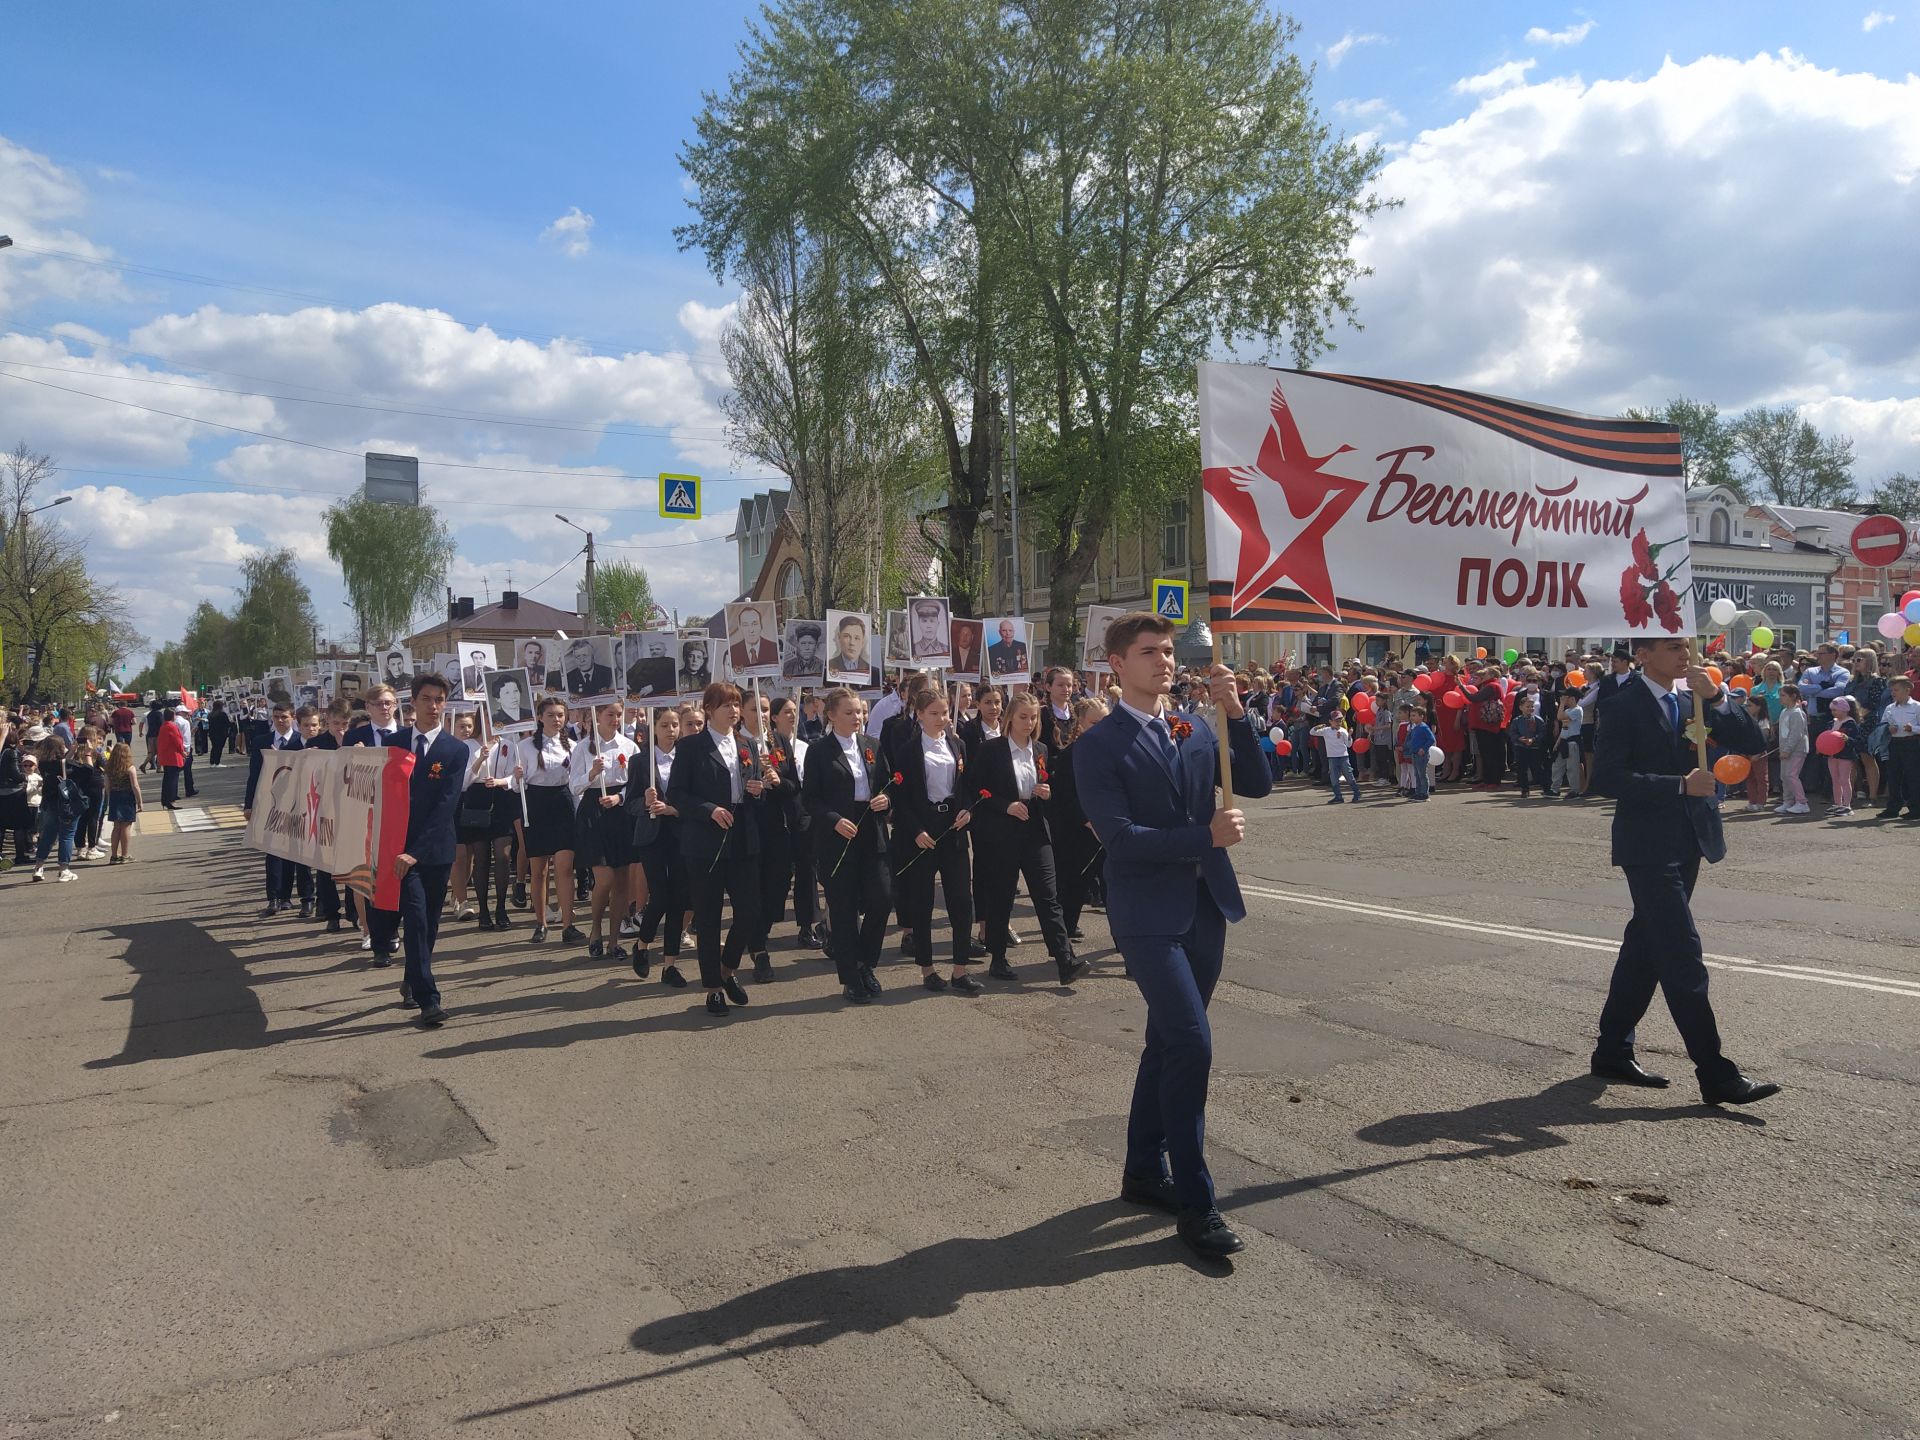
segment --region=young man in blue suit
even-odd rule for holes
[[[303,749],[304,743],[294,724],[292,706],[285,702],[274,702],[271,712],[271,725],[256,742],[249,755],[249,768],[243,801],[243,814],[250,819],[266,760],[273,751]],[[273,855],[266,855],[265,863],[266,906],[260,918],[265,919],[290,908],[296,865]]]
[[[1204,1156],[1204,1114],[1211,1063],[1211,1035],[1206,1010],[1223,964],[1226,924],[1243,919],[1246,912],[1226,850],[1245,836],[1242,811],[1216,808],[1219,742],[1203,717],[1176,715],[1166,703],[1176,669],[1173,623],[1149,612],[1134,612],[1111,622],[1107,639],[1109,662],[1122,697],[1112,713],[1073,743],[1080,804],[1105,848],[1109,927],[1149,1010],[1129,1122],[1121,1198],[1176,1214],[1180,1236],[1203,1257],[1225,1258],[1245,1244],[1221,1218]],[[1227,717],[1234,794],[1252,799],[1267,796],[1273,781],[1228,667],[1216,664],[1210,678],[1213,701]]]
[[[397,731],[387,743],[390,748],[408,749],[416,757],[410,783],[410,810],[404,851],[393,862],[401,883],[398,918],[402,926],[405,955],[402,1004],[419,1007],[418,1024],[433,1029],[447,1019],[432,972],[432,956],[456,848],[456,816],[472,755],[466,743],[454,737],[442,724],[449,686],[442,676],[427,671],[416,678],[413,686],[414,726]],[[391,947],[391,934],[374,936],[376,949]],[[376,926],[391,912],[373,911]]]
[[[1693,720],[1692,699],[1673,690],[1682,677],[1703,700],[1709,738],[1732,754],[1761,755],[1766,745],[1754,723],[1705,670],[1693,664],[1690,642],[1682,637],[1648,635],[1631,642],[1642,672],[1608,701],[1597,738],[1594,789],[1617,800],[1612,825],[1612,863],[1625,873],[1634,907],[1615,966],[1590,1067],[1596,1076],[1633,1085],[1665,1089],[1668,1079],[1642,1069],[1634,1055],[1635,1029],[1659,988],[1687,1048],[1706,1104],[1747,1104],[1778,1093],[1778,1084],[1750,1080],[1724,1055],[1708,993],[1708,974],[1689,904],[1702,859],[1718,864],[1726,852],[1713,774],[1697,766],[1698,750],[1685,732]]]

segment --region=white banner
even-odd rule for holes
[[[404,749],[356,746],[337,750],[305,749],[266,753],[245,835],[250,847],[328,874],[371,898],[380,909],[398,908],[398,885],[392,874],[392,860],[404,847],[409,811],[409,781],[415,757]]]
[[[1592,417],[1430,385],[1203,362],[1199,377],[1199,413],[1212,620],[1214,629],[1572,636],[1695,633],[1679,432],[1666,425]]]

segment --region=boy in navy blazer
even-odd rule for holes
[[[1146,1037],[1133,1095],[1121,1197],[1178,1215],[1180,1236],[1203,1257],[1225,1258],[1245,1243],[1220,1218],[1204,1154],[1204,1115],[1211,1060],[1211,1034],[1205,1011],[1222,968],[1226,925],[1246,915],[1227,849],[1245,837],[1242,811],[1216,808],[1218,739],[1203,717],[1176,715],[1166,702],[1175,671],[1173,623],[1150,612],[1134,612],[1113,621],[1108,632],[1109,661],[1122,698],[1111,714],[1074,741],[1075,773],[1081,806],[1105,848],[1109,927],[1149,1008]],[[1215,664],[1210,678],[1214,702],[1227,717],[1234,793],[1251,799],[1267,796],[1273,782],[1228,667]]]
[[[450,686],[440,675],[426,671],[416,678],[413,694],[415,724],[394,733],[387,746],[409,750],[416,757],[409,787],[410,808],[405,846],[393,863],[401,882],[399,913],[405,953],[402,1004],[419,1008],[417,1023],[428,1028],[440,1026],[446,1017],[432,971],[432,957],[456,848],[456,816],[472,755],[466,743],[454,737],[442,724]],[[375,937],[376,948],[391,948],[390,934]],[[373,911],[376,920],[388,912]]]

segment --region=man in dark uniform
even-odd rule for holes
[[[1684,677],[1693,693],[1706,698],[1706,727],[1712,742],[1733,753],[1759,756],[1766,746],[1754,723],[1704,669],[1692,664],[1691,644],[1682,637],[1648,635],[1631,642],[1643,672],[1609,698],[1599,732],[1594,786],[1617,801],[1612,824],[1612,863],[1624,870],[1634,907],[1614,969],[1590,1066],[1596,1076],[1635,1085],[1664,1089],[1669,1081],[1642,1068],[1634,1055],[1635,1028],[1660,989],[1695,1067],[1703,1099],[1708,1104],[1748,1104],[1779,1092],[1778,1084],[1753,1081],[1724,1055],[1708,993],[1709,978],[1689,904],[1702,858],[1716,864],[1726,852],[1713,774],[1697,765],[1698,750],[1687,732],[1693,721],[1692,697],[1673,692]]]
[[[990,674],[997,676],[1030,673],[1027,645],[1016,638],[1016,624],[1010,619],[1002,619],[998,626],[998,639],[988,647]]]

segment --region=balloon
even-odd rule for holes
[[[1903,633],[1904,642],[1909,646],[1920,646],[1920,623],[1909,624]]]
[[[1485,646],[1476,647],[1475,654],[1476,658],[1481,659],[1487,658],[1489,652]]]
[[[1750,675],[1742,674],[1736,674],[1727,681],[1728,686],[1732,689],[1740,691],[1749,691],[1755,682]]]
[[[1920,623],[1920,597],[1904,604],[1901,608],[1901,613],[1906,620],[1912,623]]]
[[[1830,729],[1819,736],[1814,744],[1816,749],[1821,755],[1832,756],[1839,754],[1845,748],[1846,738],[1838,729]]]
[[[1587,683],[1587,677],[1583,669],[1573,669],[1568,671],[1565,677],[1565,685],[1572,687],[1584,687]]]
[[[1724,683],[1724,674],[1718,666],[1708,664],[1706,672],[1716,686]]]
[[[1735,785],[1743,783],[1747,778],[1752,768],[1750,760],[1744,756],[1733,754],[1728,754],[1720,757],[1713,766],[1713,773],[1720,782],[1727,785]]]
[[[1422,673],[1414,676],[1412,683],[1414,688],[1421,693],[1430,693],[1434,685],[1433,677],[1429,674]]]
[[[1898,611],[1890,611],[1881,615],[1876,624],[1876,630],[1881,637],[1888,639],[1900,638],[1906,627],[1906,621]]]
[[[1293,747],[1290,741],[1285,739],[1280,739],[1275,742],[1274,748],[1277,755],[1285,757],[1290,755]]]
[[[1441,747],[1435,745],[1428,751],[1428,757],[1431,764],[1437,766],[1445,763],[1446,756]]]
[[[1920,599],[1920,589],[1914,589],[1903,593],[1896,608],[1903,611],[1908,604],[1915,600]]]
[[[1739,613],[1739,608],[1733,600],[1723,597],[1713,601],[1709,608],[1709,617],[1715,627],[1725,627],[1731,624]]]
[[[1514,664],[1519,658],[1519,651],[1515,648],[1509,647],[1503,651],[1502,656],[1503,663],[1510,665]]]
[[[1356,754],[1365,754],[1371,749],[1371,741],[1369,737],[1362,735],[1354,738],[1351,744],[1352,752]]]
[[[1768,649],[1772,646],[1775,636],[1771,628],[1763,625],[1754,628],[1751,632],[1751,639],[1755,648],[1762,650]]]
[[[1442,704],[1447,708],[1457,710],[1466,708],[1468,702],[1464,694],[1457,690],[1449,690],[1442,697]]]

